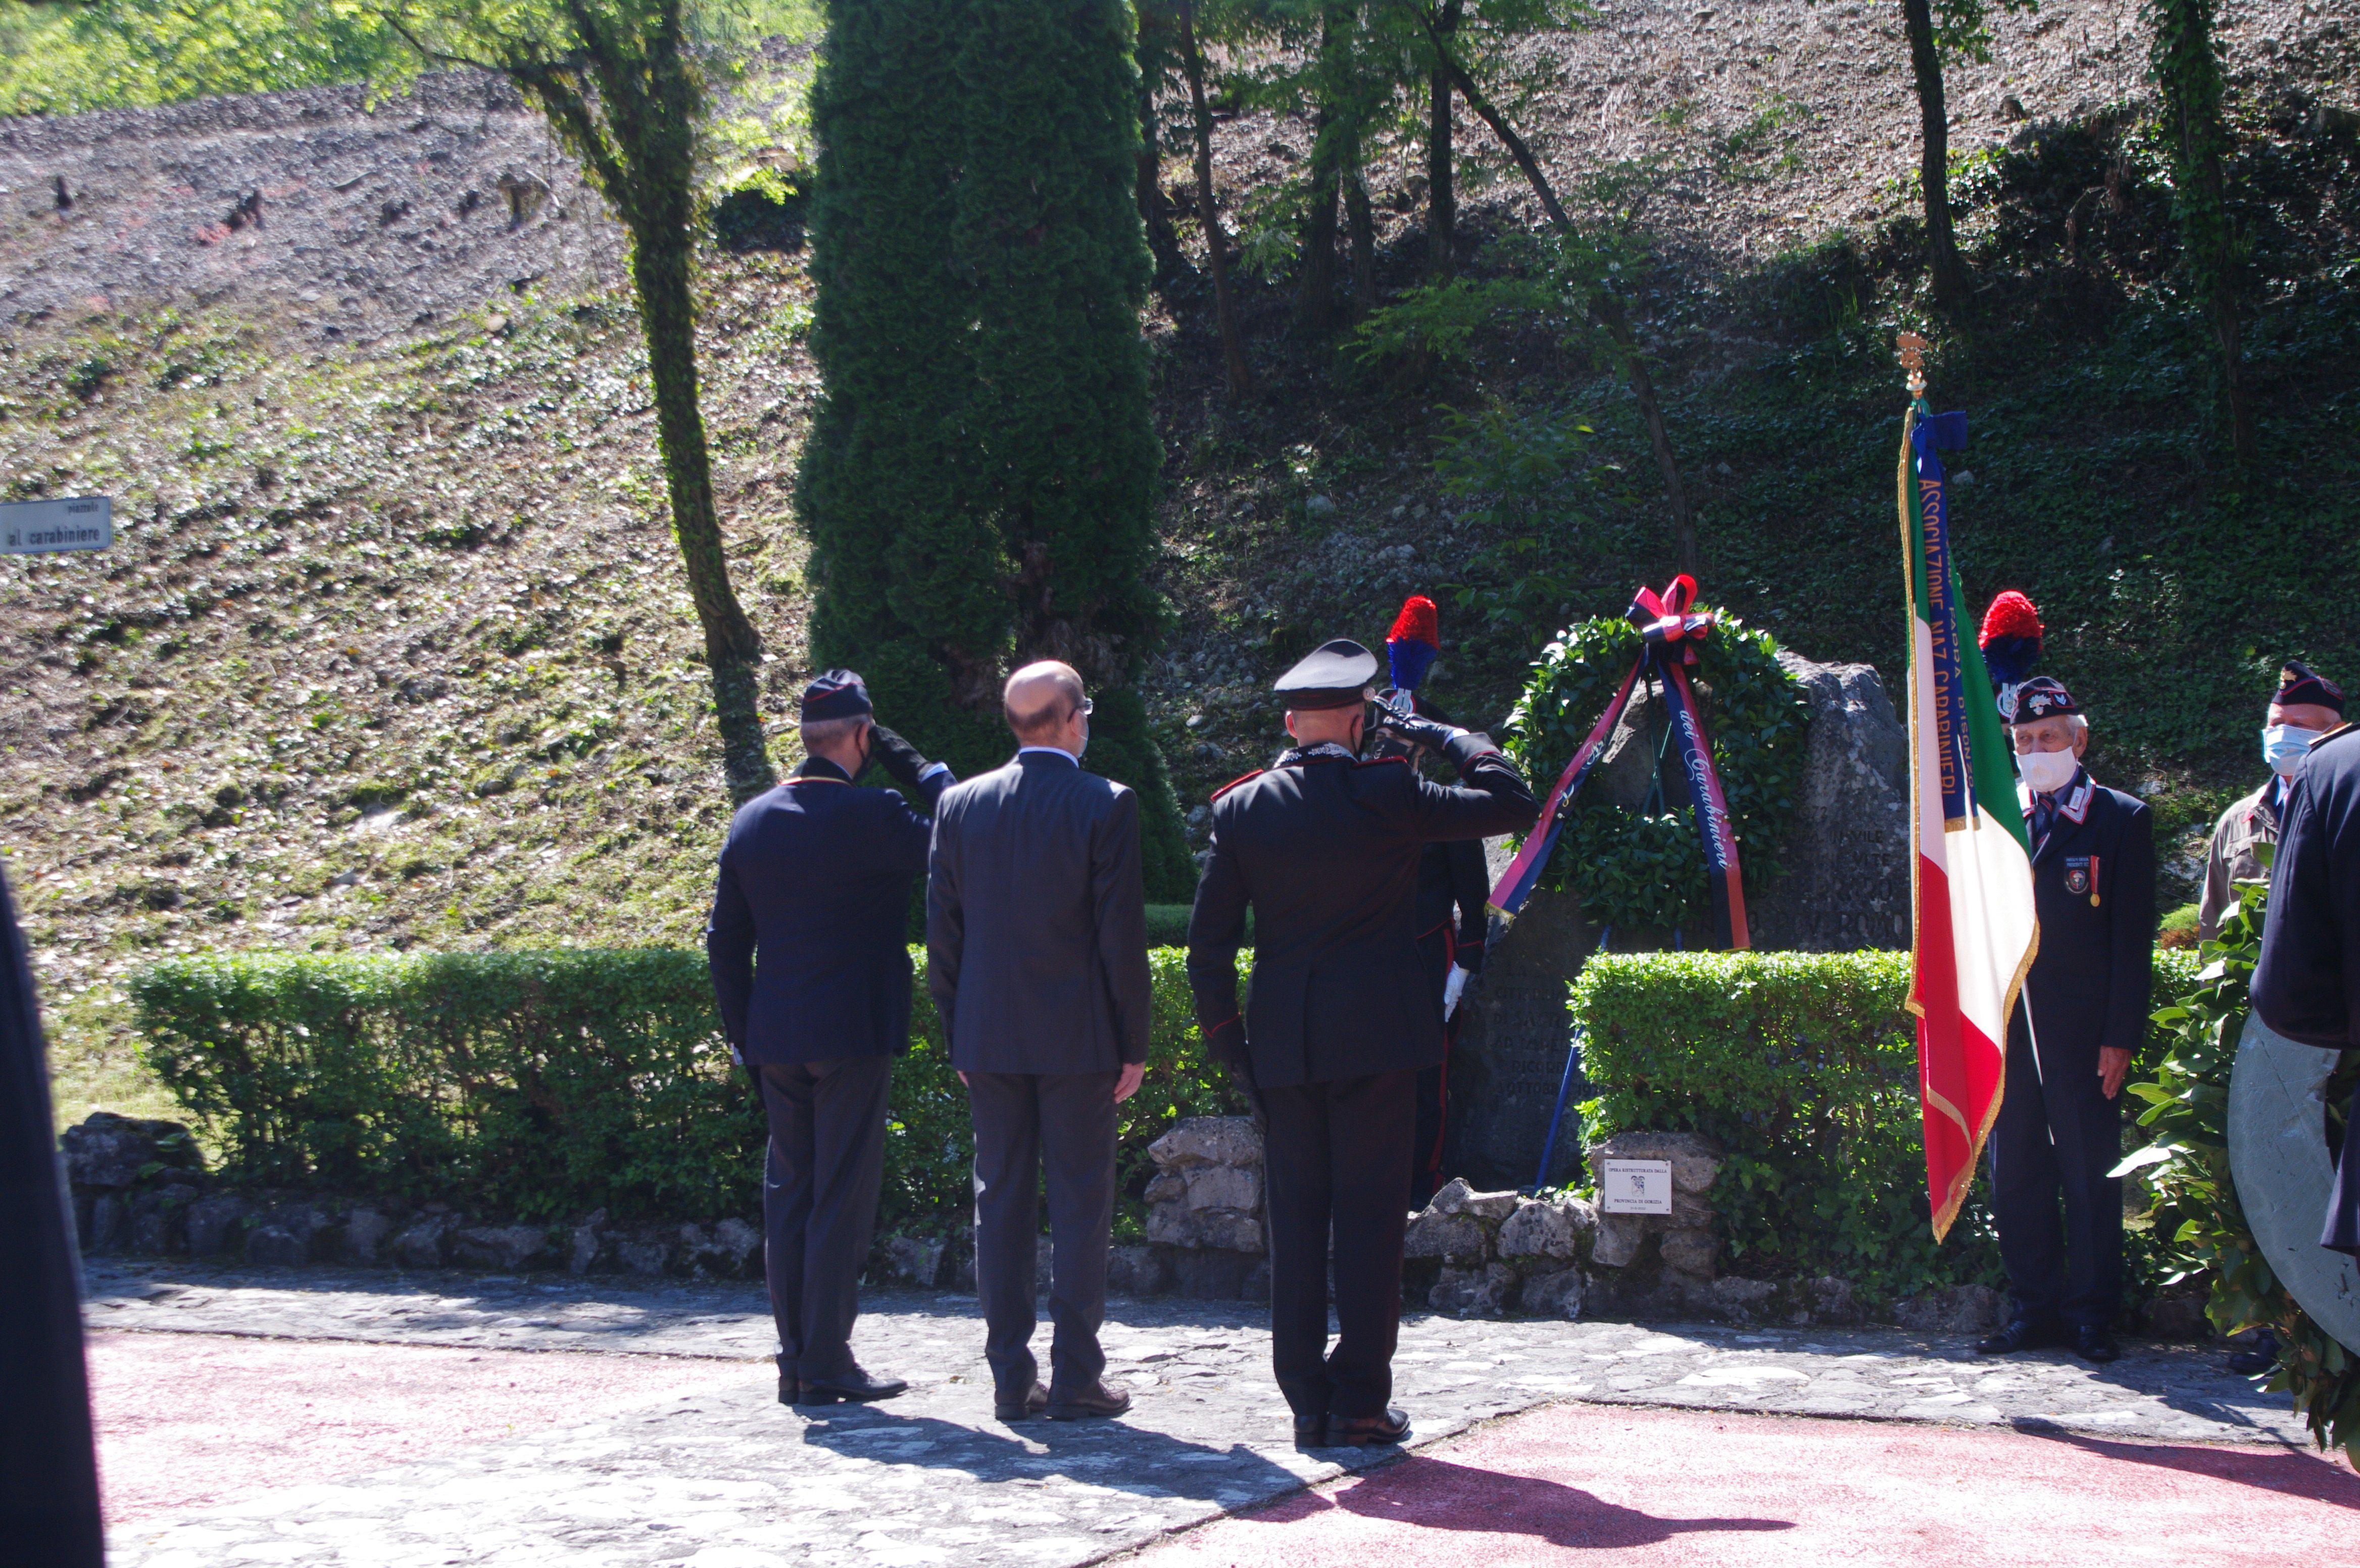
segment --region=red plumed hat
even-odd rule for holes
[[[2004,693],[2028,678],[2042,649],[2043,628],[2036,607],[2027,596],[2016,590],[2005,590],[1994,598],[1983,617],[1978,640],[1989,676]]]
[[[1388,633],[1386,641],[1413,641],[1438,648],[1438,610],[1431,599],[1422,595],[1413,595],[1405,600]]]
[[[2042,636],[2044,630],[2036,607],[2027,596],[2017,590],[2006,590],[1996,596],[1988,608],[1983,620],[1979,637],[1979,646],[1988,646],[1996,636],[2027,637],[2037,640]]]
[[[1413,691],[1431,666],[1439,652],[1438,616],[1435,603],[1424,595],[1413,595],[1405,600],[1388,634],[1386,643],[1390,672],[1395,689]]]

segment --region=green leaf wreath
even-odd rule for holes
[[[2193,988],[2152,1016],[2177,1037],[2152,1081],[2132,1082],[2127,1091],[2148,1103],[2138,1121],[2155,1141],[2123,1163],[2123,1170],[2142,1169],[2157,1205],[2154,1234],[2179,1271],[2168,1280],[2210,1277],[2207,1316],[2225,1334],[2262,1326],[2274,1332],[2279,1345],[2278,1364],[2266,1376],[2265,1390],[2289,1393],[2321,1448],[2338,1447],[2360,1465],[2360,1359],[2308,1317],[2260,1255],[2239,1202],[2230,1168],[2226,1135],[2231,1072],[2248,1012],[2249,981],[2258,958],[2267,886],[2259,882],[2239,883],[2239,901],[2229,905],[2216,938],[2200,945],[2201,969]],[[2326,1093],[2330,1107],[2340,1108],[2348,1097],[2360,1052],[2347,1052]]]
[[[1730,810],[1746,891],[1758,891],[1777,876],[1777,853],[1799,784],[1808,708],[1792,677],[1777,662],[1775,639],[1716,610],[1716,622],[1690,673],[1699,693],[1714,763]],[[1594,775],[1575,801],[1540,886],[1578,894],[1589,920],[1624,928],[1710,927],[1710,891],[1702,848],[1689,811],[1667,808],[1654,814],[1607,803]],[[1643,646],[1641,633],[1625,619],[1597,618],[1569,628],[1544,649],[1508,722],[1508,747],[1537,790],[1549,788],[1607,706]]]

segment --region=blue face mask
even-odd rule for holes
[[[2291,776],[2317,737],[2317,731],[2282,724],[2267,726],[2261,731],[2262,750],[2265,760],[2275,772],[2281,775]]]

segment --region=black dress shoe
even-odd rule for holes
[[[1411,1434],[1411,1424],[1405,1412],[1397,1408],[1389,1408],[1382,1416],[1344,1419],[1331,1415],[1327,1423],[1327,1446],[1361,1446],[1400,1443]]]
[[[904,1380],[894,1378],[878,1378],[855,1365],[848,1372],[832,1378],[803,1380],[797,1403],[804,1405],[828,1405],[842,1402],[864,1403],[890,1398],[905,1391],[908,1386]]]
[[[1101,1382],[1094,1381],[1088,1387],[1067,1393],[1050,1393],[1046,1414],[1050,1420],[1064,1420],[1106,1418],[1120,1415],[1130,1409],[1132,1398],[1128,1391],[1109,1388]]]
[[[1323,1416],[1307,1420],[1297,1418],[1293,1424],[1295,1445],[1298,1451],[1328,1447],[1327,1433],[1328,1427],[1327,1419]]]
[[[778,1401],[784,1406],[799,1403],[802,1387],[799,1377],[782,1372],[779,1375],[778,1387]]]
[[[2045,1347],[2057,1342],[2055,1330],[2021,1319],[2009,1321],[2002,1330],[1976,1342],[1973,1348],[1977,1355],[2010,1354],[2027,1350]]]
[[[1049,1402],[1048,1389],[1036,1380],[1021,1398],[995,1396],[994,1419],[1003,1422],[1012,1422],[1039,1417],[1046,1409]]]
[[[2075,1354],[2082,1359],[2096,1364],[2111,1363],[2118,1359],[2122,1352],[2112,1336],[2103,1326],[2088,1325],[2073,1330],[2072,1342]]]

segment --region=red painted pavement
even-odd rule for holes
[[[1933,1568],[2052,1563],[2078,1568],[2141,1564],[2316,1567],[2360,1562],[2360,1480],[2339,1463],[2278,1448],[2184,1445],[1866,1422],[1560,1405],[1500,1422],[1435,1452],[1202,1529],[1133,1559],[1125,1568],[1369,1568],[1593,1564],[1819,1568],[1830,1563]]]
[[[769,1365],[638,1355],[484,1351],[437,1347],[234,1338],[195,1334],[95,1332],[88,1342],[106,1517],[117,1524],[179,1508],[227,1502],[292,1483],[316,1481],[594,1419],[609,1411],[773,1375]]]

